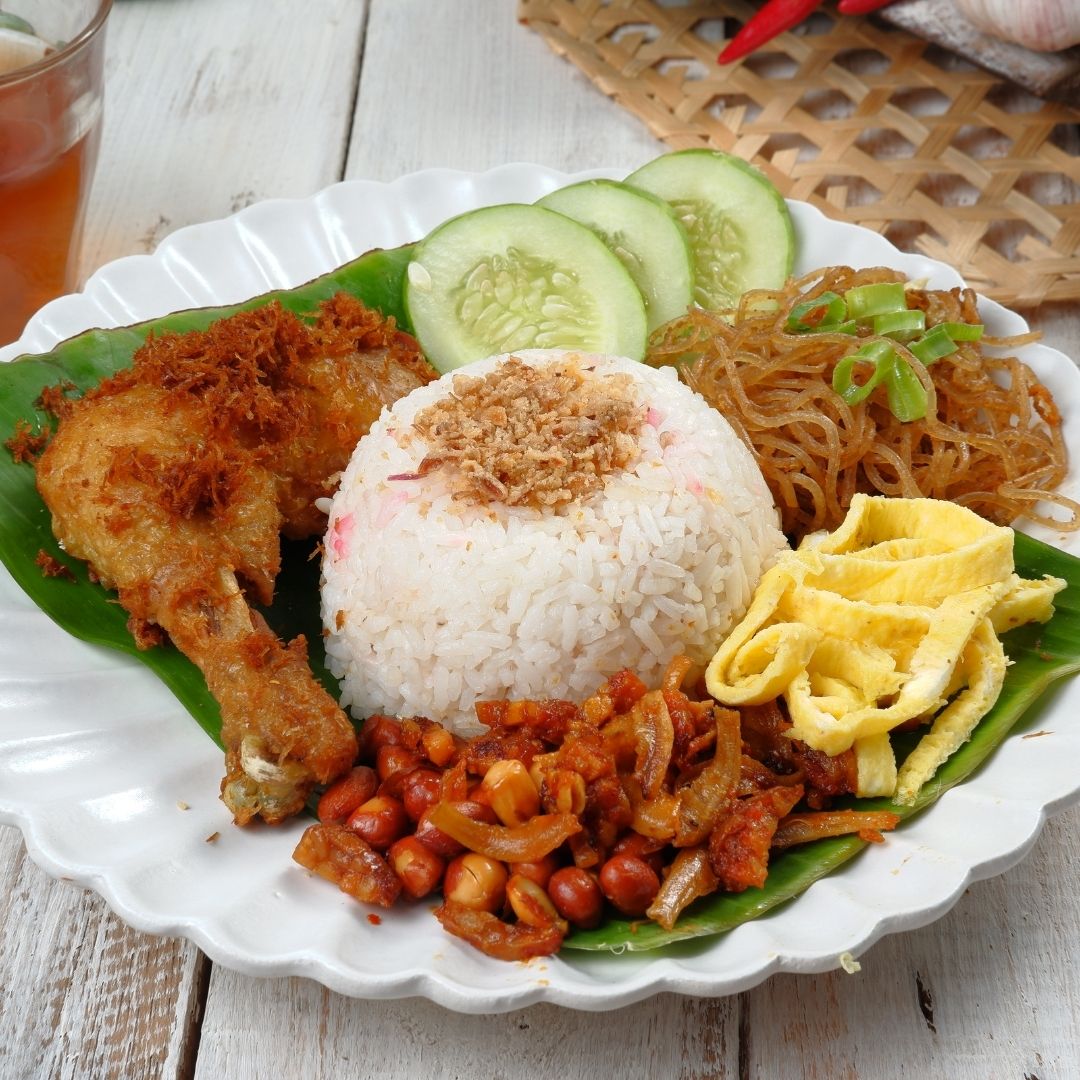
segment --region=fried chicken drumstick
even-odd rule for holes
[[[270,604],[280,563],[279,533],[298,539],[323,531],[325,520],[314,500],[332,494],[339,473],[382,408],[435,377],[412,337],[344,293],[323,304],[312,326],[275,304],[222,319],[206,330],[151,339],[135,354],[132,365],[74,401],[54,392],[47,401],[59,419],[57,431],[37,463],[37,486],[53,517],[53,532],[68,553],[86,561],[102,584],[116,589],[140,647],[152,644],[159,626],[202,671],[221,708],[226,764],[221,796],[240,825],[257,816],[276,824],[301,809],[313,785],[330,781],[352,766],[357,750],[353,725],[310,672],[303,637],[285,645],[248,603]]]

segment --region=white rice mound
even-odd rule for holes
[[[323,563],[322,608],[329,668],[341,682],[342,704],[360,719],[374,713],[428,716],[462,732],[476,731],[475,701],[500,698],[584,698],[624,666],[653,686],[672,657],[684,652],[703,666],[746,609],[758,580],[786,544],[770,494],[753,458],[723,417],[679,381],[673,368],[657,370],[624,358],[576,354],[596,378],[625,372],[648,416],[639,438],[641,454],[631,469],[610,476],[602,491],[555,511],[493,504],[475,508],[451,499],[441,470],[419,480],[387,478],[416,472],[427,445],[410,427],[415,415],[451,391],[455,372],[414,391],[383,414],[357,447],[330,508]],[[532,366],[568,359],[565,353],[530,349],[512,354]],[[498,355],[468,366],[469,376],[485,375],[507,357]]]

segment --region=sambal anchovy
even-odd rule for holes
[[[677,656],[653,691],[629,671],[618,672],[582,704],[557,699],[481,702],[476,710],[488,729],[468,742],[424,718],[371,717],[361,732],[361,763],[324,793],[319,804],[324,823],[308,829],[294,858],[359,899],[383,905],[400,893],[417,900],[441,890],[445,901],[435,914],[446,930],[496,959],[521,960],[556,952],[570,928],[595,928],[607,909],[630,918],[648,917],[670,930],[688,904],[717,890],[739,891],[765,882],[771,850],[823,836],[853,833],[877,841],[899,821],[891,812],[817,811],[836,795],[854,792],[855,777],[847,759],[830,769],[788,736],[789,723],[778,704],[748,709],[742,714],[686,692],[692,664]]]

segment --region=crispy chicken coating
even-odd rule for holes
[[[53,532],[68,553],[86,561],[104,585],[116,589],[140,644],[154,641],[153,627],[160,627],[202,671],[221,708],[227,761],[221,796],[241,825],[256,817],[275,824],[301,809],[313,785],[331,781],[352,766],[357,748],[353,725],[309,671],[303,637],[283,644],[248,603],[269,604],[280,565],[280,533],[298,539],[322,532],[325,521],[314,500],[330,495],[357,442],[385,406],[434,377],[413,339],[351,297],[341,293],[322,305],[316,323],[309,325],[276,303],[218,321],[206,330],[148,340],[128,368],[76,400],[49,397],[60,424],[37,464],[37,486],[53,517]]]

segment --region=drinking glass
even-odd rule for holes
[[[84,212],[99,147],[102,115],[104,26],[113,0],[0,0],[0,345],[18,338],[29,316],[44,303],[76,287],[77,262]]]

